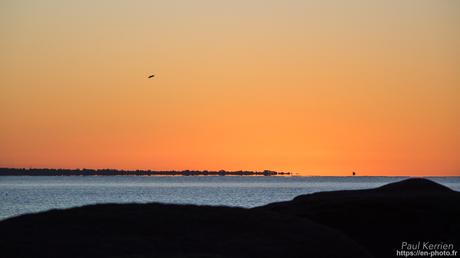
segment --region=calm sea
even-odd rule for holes
[[[259,206],[273,202],[290,200],[296,196],[321,191],[325,191],[349,189],[359,189],[377,187],[387,183],[401,180],[405,177],[247,177],[225,176],[192,176],[188,177],[134,176],[70,176],[66,177],[48,176],[39,177],[23,176],[0,176],[0,219],[6,218],[22,214],[42,211],[59,208],[65,208],[98,203],[139,203],[154,202],[211,205],[219,205],[249,207]],[[460,177],[432,177],[431,179],[460,192]]]

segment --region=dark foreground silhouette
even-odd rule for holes
[[[452,243],[459,251],[460,227],[460,193],[425,179],[410,179],[387,185],[376,189],[326,192],[300,196],[291,201],[271,204],[251,209],[186,205],[148,204],[110,204],[96,205],[24,215],[0,221],[0,248],[2,257],[283,257],[396,257],[396,250],[400,249],[402,241],[426,241]]]
[[[255,210],[270,210],[277,213],[303,218],[307,218],[315,222],[339,230],[364,247],[375,257],[396,257],[396,250],[400,250],[403,241],[412,243],[417,241],[435,243],[452,243],[458,252],[460,248],[460,193],[429,180],[423,179],[410,179],[399,182],[385,185],[376,189],[325,192],[299,196],[289,202],[273,203]]]

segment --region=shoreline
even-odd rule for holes
[[[173,170],[167,171],[143,170],[128,170],[106,169],[62,169],[40,168],[0,168],[0,176],[292,176],[292,172],[281,172],[268,170],[258,171],[245,171],[247,170],[232,171],[218,170],[220,171],[197,170],[187,170],[177,171]]]
[[[460,219],[460,193],[428,179],[412,178],[369,189],[329,191],[300,195],[289,201],[276,202],[252,208],[154,203],[97,204],[21,215],[0,221],[0,247],[8,257],[193,257],[349,257],[372,257],[377,258],[396,257],[397,252],[406,252],[404,243],[420,241],[451,244],[457,252],[460,246]]]
[[[111,169],[93,169],[77,168],[73,169],[37,168],[16,168],[0,167],[0,177],[5,176],[170,176],[174,177],[183,176],[237,176],[260,177],[270,176],[273,177],[308,177],[315,178],[319,177],[324,178],[399,178],[403,179],[406,178],[460,178],[460,175],[422,175],[424,176],[416,175],[348,175],[304,175],[294,172],[274,171],[270,170],[256,171],[243,170],[233,171],[218,170],[220,171],[202,170],[167,170],[163,171],[153,170],[133,170]]]

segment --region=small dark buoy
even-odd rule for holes
[[[355,176],[356,174],[356,172],[354,170],[352,173],[352,176]]]

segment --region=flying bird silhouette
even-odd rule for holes
[[[152,78],[156,75],[151,75],[149,76],[148,77],[148,78]]]

